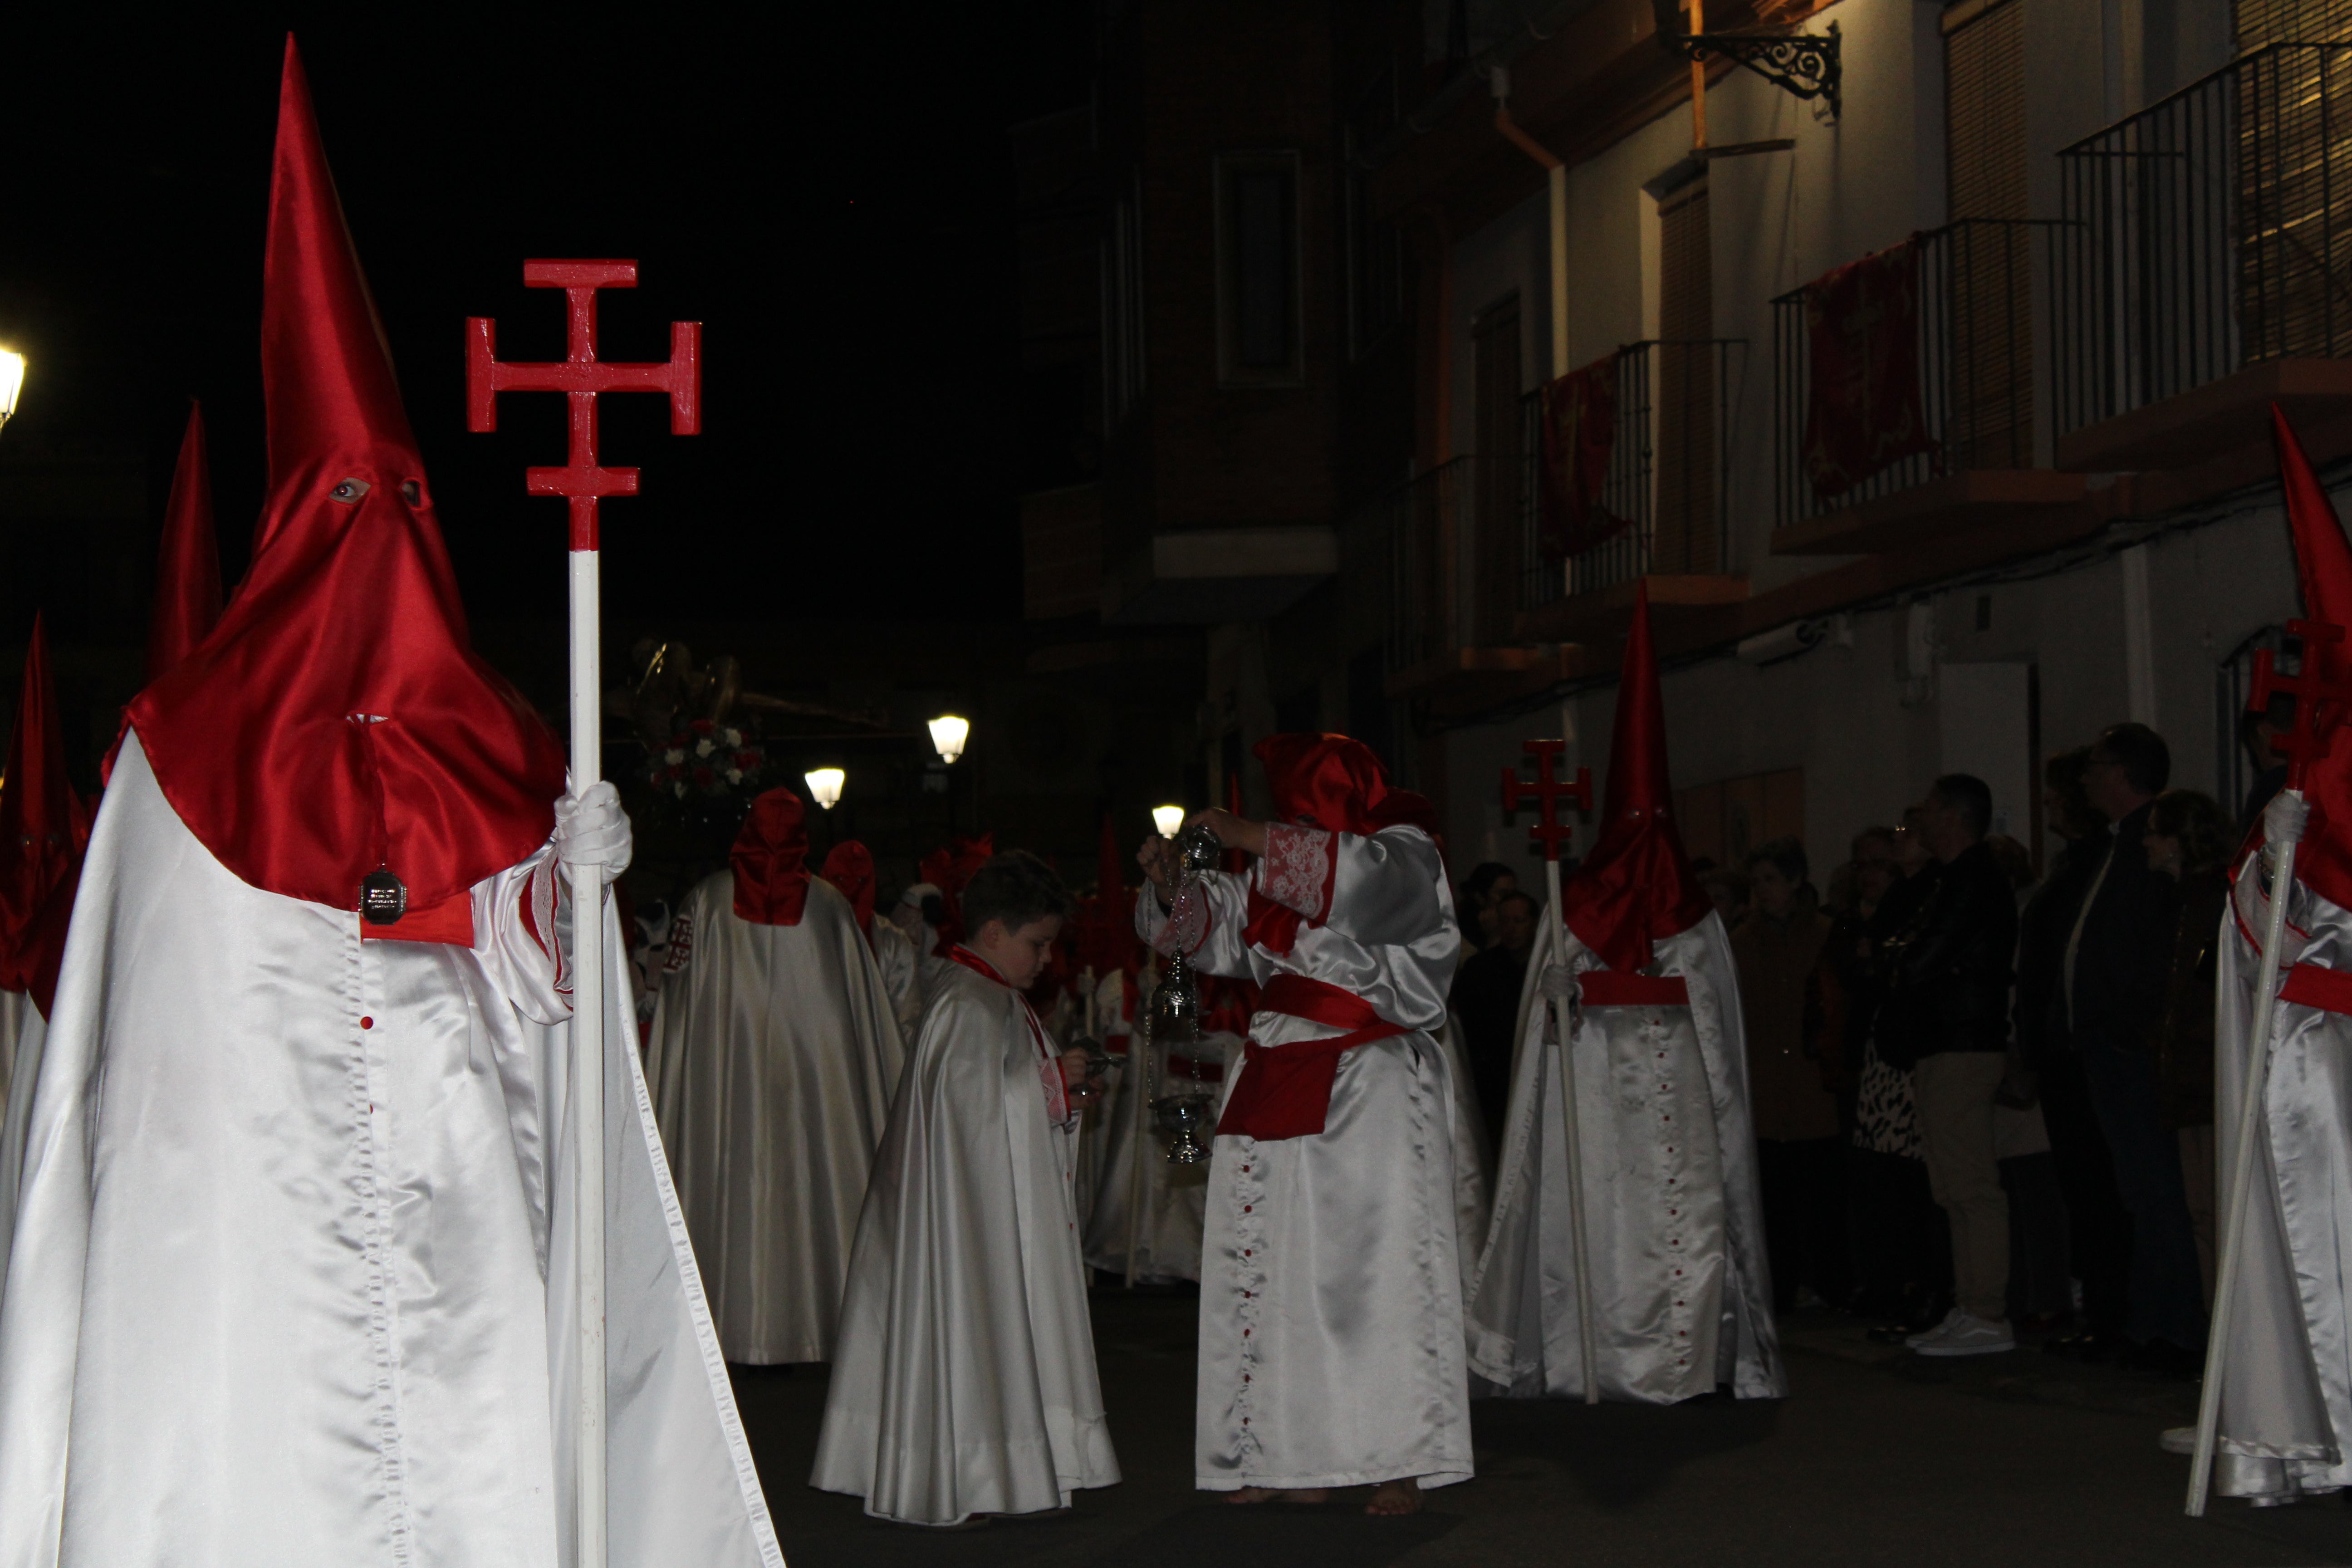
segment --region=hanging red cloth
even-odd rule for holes
[[[1805,287],[1803,296],[1809,350],[1809,395],[1802,450],[1805,469],[1818,497],[1832,499],[1901,459],[1935,449],[1921,407],[1919,347],[1919,243],[1915,237],[1834,269]]]
[[[1324,831],[1369,836],[1390,826],[1414,826],[1437,837],[1438,823],[1434,806],[1418,793],[1392,789],[1378,756],[1360,742],[1346,736],[1301,732],[1269,737],[1254,749],[1266,769],[1276,817],[1285,823]],[[1251,888],[1244,939],[1276,953],[1289,953],[1302,923],[1320,924]]]
[[[871,947],[873,917],[876,900],[876,869],[870,851],[858,840],[844,840],[832,847],[819,872],[822,878],[848,898],[859,927]]]
[[[1556,563],[1589,551],[1621,533],[1629,523],[1605,510],[1601,499],[1617,436],[1617,388],[1620,350],[1543,386],[1540,406],[1539,545],[1546,560]]]
[[[805,865],[808,844],[803,802],[791,790],[778,787],[756,797],[730,850],[734,913],[749,922],[779,926],[797,926],[803,913],[809,877]]]
[[[478,881],[525,860],[547,843],[566,772],[558,741],[515,689],[475,656],[416,445],[322,152],[301,66],[289,38],[285,59],[266,260],[262,346],[270,479],[248,575],[210,636],[133,701],[129,713],[164,796],[194,837],[249,886],[333,908],[356,910],[362,880],[382,866],[403,880],[412,912],[465,896]]]

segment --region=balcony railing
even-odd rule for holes
[[[1735,350],[1745,351],[1746,340],[1644,340],[1623,346],[1617,354],[1615,436],[1597,498],[1597,510],[1618,525],[1611,538],[1563,560],[1545,550],[1541,470],[1542,394],[1534,391],[1522,401],[1523,479],[1517,497],[1522,609],[1533,609],[1571,595],[1595,592],[1654,572],[1714,573],[1725,570],[1728,547],[1728,476],[1734,444]]]
[[[2062,436],[2179,395],[2265,360],[2352,356],[2352,44],[2281,43],[2253,52],[2060,153],[2063,212],[2073,222],[2060,245],[2054,300],[2056,430]]]
[[[1774,298],[1776,528],[1784,529],[1966,470],[2032,468],[2036,458],[2034,288],[2037,257],[2048,267],[2049,233],[2058,226],[2046,220],[1966,219],[1918,235],[1916,332],[1918,436],[1916,449],[1826,493],[1809,458],[1812,417],[1812,336],[1807,304],[1811,284]],[[1883,386],[1848,407],[1843,416],[1864,422],[1886,416]]]

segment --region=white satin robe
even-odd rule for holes
[[[690,934],[691,956],[664,982],[646,1063],[662,1136],[724,1354],[730,1363],[761,1365],[829,1361],[857,1216],[905,1054],[883,975],[844,895],[819,878],[809,879],[801,921],[791,926],[751,922],[734,913],[731,869],[707,877],[683,900],[679,918]]]
[[[2278,999],[2246,1217],[2246,1235],[2226,1352],[2214,1487],[2221,1495],[2284,1500],[2352,1486],[2352,1334],[2346,1306],[2347,1255],[2352,1255],[2352,1016]],[[2238,1140],[2260,955],[2257,944],[2269,913],[2256,857],[2250,856],[2238,879],[2221,937],[2217,985],[2216,1173],[2224,1204]],[[2352,915],[2298,881],[2291,898],[2281,983],[2294,963],[2352,972]]]
[[[1247,875],[1202,872],[1206,910],[1192,930],[1177,931],[1148,887],[1138,896],[1138,931],[1163,953],[1183,946],[1204,972],[1268,980],[1291,972],[1349,991],[1412,1032],[1359,1046],[1339,1057],[1324,1132],[1272,1142],[1229,1135],[1215,1138],[1205,1213],[1195,1445],[1196,1485],[1204,1489],[1328,1488],[1418,1477],[1424,1489],[1470,1479],[1473,1469],[1456,1233],[1450,1078],[1431,1031],[1442,1026],[1461,939],[1442,856],[1420,828],[1396,826],[1367,837],[1270,825],[1268,852]],[[1322,921],[1301,924],[1290,953],[1278,955],[1244,938],[1251,884],[1276,901]],[[1265,1047],[1335,1037],[1344,1030],[1264,1011],[1252,1018],[1252,1037]],[[1250,1070],[1243,1064],[1226,1074],[1226,1097]]]
[[[879,968],[901,1042],[911,1042],[919,1034],[926,995],[917,973],[917,959],[912,940],[898,925],[877,915],[870,922],[873,955]]]
[[[1179,1165],[1167,1159],[1167,1141],[1153,1129],[1146,1097],[1155,1090],[1164,1097],[1190,1074],[1174,1072],[1165,1043],[1153,1044],[1149,1079],[1136,1047],[1142,1031],[1134,1029],[1118,1084],[1106,1095],[1102,1119],[1102,1157],[1090,1213],[1081,1227],[1088,1266],[1125,1277],[1130,1237],[1134,1237],[1137,1281],[1159,1284],[1200,1279],[1209,1175],[1208,1164]],[[1228,1033],[1203,1034],[1195,1058],[1206,1068],[1240,1059],[1241,1041]],[[1221,1100],[1218,1084],[1202,1086]]]
[[[1075,1136],[1073,1162],[1074,1210],[1083,1242],[1089,1236],[1093,1213],[1108,1161],[1113,1118],[1118,1113],[1126,1078],[1126,1056],[1133,1037],[1133,1026],[1125,1014],[1124,987],[1129,983],[1123,973],[1115,973],[1103,976],[1095,985],[1091,1009],[1095,1037],[1111,1064],[1104,1070],[1102,1091],[1086,1107]]]
[[[920,1524],[954,1525],[976,1514],[1019,1514],[1066,1507],[1075,1489],[1115,1484],[1120,1478],[1104,1416],[1069,1184],[1070,1133],[1049,1120],[1041,1072],[1045,1064],[1016,992],[951,962],[941,971],[878,1151],[858,1227],[811,1486],[863,1497],[868,1515]]]
[[[13,1239],[28,1124],[47,1032],[47,1023],[26,993],[9,993],[20,1005],[0,1009],[0,1028],[6,1028],[10,1018],[17,1019],[12,1071],[23,1092],[10,1095],[4,1111],[0,1111],[0,1305],[5,1305],[7,1261]]]
[[[477,947],[362,940],[357,914],[255,889],[224,868],[164,802],[134,733],[125,741],[88,851],[30,1118],[9,1289],[0,1311],[0,1568],[183,1563],[260,1568],[554,1568],[570,1562],[577,1331],[573,1320],[566,1005],[517,906],[548,851],[474,889]],[[715,1342],[637,1066],[625,986],[609,995],[604,1061],[611,1563],[625,1568],[782,1563]],[[608,901],[608,974],[626,974]]]
[[[1784,1397],[1788,1389],[1771,1305],[1736,968],[1719,918],[1710,911],[1698,925],[1654,945],[1656,973],[1685,981],[1690,1006],[1583,1006],[1572,1042],[1599,1392],[1609,1400],[1670,1404],[1728,1385],[1738,1398]],[[1520,1397],[1584,1394],[1557,1048],[1538,980],[1559,948],[1559,926],[1546,909],[1523,986],[1512,1083],[1486,1247],[1473,1277],[1468,1309],[1472,1372],[1500,1393]],[[1568,960],[1579,973],[1603,963],[1570,933]]]

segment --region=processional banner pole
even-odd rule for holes
[[[1579,767],[1573,783],[1555,779],[1553,763],[1565,753],[1565,740],[1529,740],[1522,749],[1533,761],[1537,777],[1533,784],[1521,780],[1516,768],[1507,766],[1502,773],[1502,807],[1507,815],[1519,809],[1524,799],[1533,798],[1539,819],[1530,829],[1530,846],[1544,858],[1554,962],[1566,963],[1568,945],[1559,864],[1562,845],[1572,837],[1572,828],[1558,819],[1557,805],[1564,799],[1589,814],[1592,797],[1590,768]],[[1562,1092],[1563,1142],[1578,1306],[1580,1375],[1587,1405],[1599,1404],[1579,1119],[1571,1052],[1571,1012],[1567,1003],[1549,999]]]
[[[2244,1222],[2251,1191],[2254,1141],[2260,1132],[2289,902],[2294,881],[2296,843],[2280,845],[2271,873],[2270,898],[2253,997],[2254,1010],[2223,1220],[2222,1240],[2186,1511],[2191,1517],[2202,1517],[2210,1491],[2236,1283],[2242,1261]],[[2326,684],[2321,673],[2321,647],[2345,641],[2346,629],[2331,623],[2294,620],[2284,629],[2304,643],[2303,669],[2297,678],[2280,677],[2270,649],[2258,650],[2248,710],[2266,712],[2274,695],[2288,695],[2294,702],[2294,718],[2287,734],[2273,739],[2273,749],[2289,762],[2285,792],[2301,800],[2309,765],[2325,756],[2352,698],[2352,690]]]
[[[599,465],[597,396],[602,392],[654,392],[669,396],[673,435],[699,433],[699,322],[671,323],[671,357],[666,363],[607,363],[597,359],[597,290],[636,287],[636,262],[630,260],[527,260],[522,268],[526,287],[563,289],[567,297],[568,335],[566,360],[546,363],[503,363],[496,359],[494,320],[469,317],[467,329],[467,426],[477,434],[496,430],[496,394],[510,391],[562,392],[569,405],[568,465],[527,469],[527,493],[566,498],[569,510],[570,774],[575,800],[601,780],[601,636],[598,504],[603,497],[638,494],[638,470]],[[607,987],[601,866],[575,863],[567,867],[572,896],[573,1052],[569,1077],[575,1160],[572,1196],[576,1249],[575,1284],[580,1363],[576,1469],[576,1568],[603,1568],[607,1561],[604,1255],[604,1026]]]

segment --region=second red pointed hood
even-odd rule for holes
[[[171,670],[201,643],[218,622],[223,609],[223,590],[202,405],[192,403],[164,517],[152,613],[148,639],[148,678],[151,682]]]
[[[1695,927],[1713,907],[1691,869],[1675,821],[1661,691],[1651,636],[1646,585],[1639,586],[1621,679],[1599,838],[1562,892],[1565,919],[1573,933],[1614,970],[1634,973],[1653,963],[1653,943]]]
[[[828,853],[819,875],[849,900],[857,924],[870,944],[877,892],[876,869],[871,852],[860,842],[853,839],[837,842]]]
[[[2284,499],[2292,532],[2305,617],[2352,629],[2352,549],[2336,513],[2284,414],[2273,405],[2273,430]],[[2300,879],[2335,904],[2352,909],[2352,728],[2342,712],[2321,710],[2320,721],[2336,725],[2326,754],[2307,768],[2302,784],[2312,813],[2294,868]],[[2352,682],[2352,638],[2344,643],[2305,642],[2303,676],[2317,672],[2326,683],[2340,689]]]
[[[475,656],[418,450],[400,403],[390,360],[320,145],[306,81],[290,37],[283,74],[266,263],[263,341],[269,481],[251,567],[234,602],[204,642],[134,701],[129,712],[164,795],[191,832],[239,879],[263,889],[348,910],[357,908],[361,880],[383,866],[404,881],[412,910],[446,900],[527,858],[546,842],[565,776],[560,745],[519,693]]]
[[[8,752],[5,784],[0,784],[0,986],[26,989],[25,975],[5,973],[22,967],[19,961],[46,903],[77,869],[87,837],[86,819],[67,773],[43,621],[37,616],[25,665],[21,695]]]
[[[797,926],[804,911],[809,876],[805,862],[809,844],[803,802],[791,790],[778,787],[755,798],[730,853],[734,884],[732,909],[740,918],[757,924]]]

